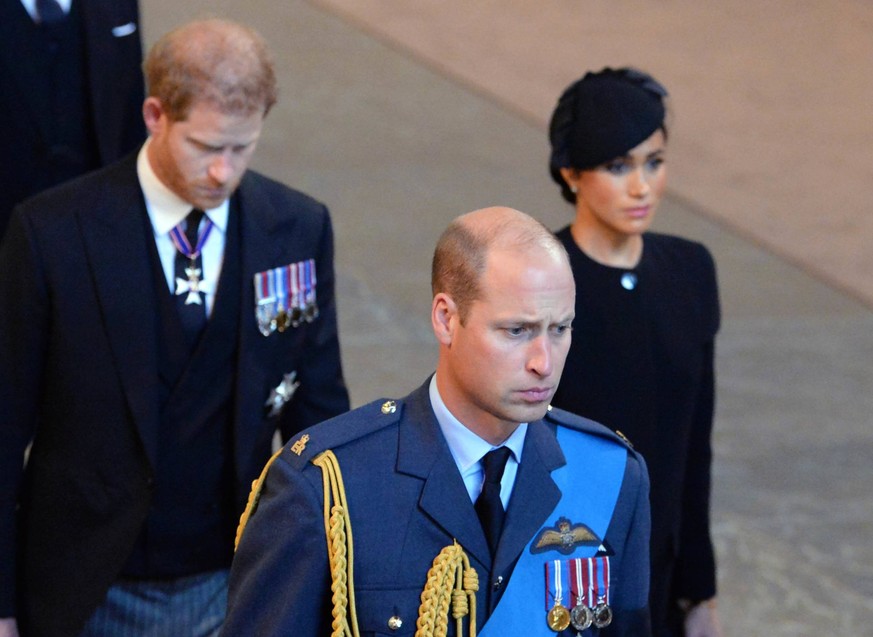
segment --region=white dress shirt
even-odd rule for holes
[[[437,388],[435,373],[429,385],[429,395],[436,418],[463,479],[472,502],[475,502],[481,492],[484,481],[484,469],[481,460],[490,451],[497,448],[474,433],[460,422],[448,409],[442,399]],[[501,482],[501,500],[505,510],[509,503],[522,454],[528,423],[522,423],[502,445],[510,448],[511,454],[507,462]]]
[[[139,152],[137,160],[137,174],[144,196],[147,210],[153,230],[158,252],[170,292],[175,294],[175,259],[177,250],[170,236],[170,231],[177,225],[182,222],[192,209],[192,205],[182,199],[161,182],[152,169],[147,157],[148,139]],[[222,266],[226,239],[229,205],[227,199],[218,207],[204,211],[214,226],[201,251],[202,263],[202,274],[200,287],[205,293],[205,305],[207,316],[211,315]],[[201,230],[205,221],[201,221]]]

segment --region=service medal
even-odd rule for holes
[[[549,628],[555,632],[561,632],[567,629],[571,623],[571,612],[559,602],[556,601],[555,606],[547,613],[547,621]]]
[[[571,613],[562,603],[566,588],[565,581],[567,574],[567,570],[562,560],[552,560],[545,563],[546,584],[548,589],[547,604],[547,624],[552,631],[561,632],[567,629],[571,622]],[[554,605],[548,610],[548,598],[554,599]]]
[[[597,604],[593,610],[593,624],[598,628],[604,628],[612,623],[613,613],[609,605],[602,601]]]
[[[298,327],[302,321],[311,322],[319,315],[316,299],[316,268],[314,258],[255,273],[254,284],[256,303],[255,309],[258,328],[264,336]]]
[[[582,602],[579,602],[570,612],[570,621],[574,629],[581,632],[589,628],[594,621],[594,611]]]

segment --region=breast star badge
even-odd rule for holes
[[[270,396],[265,403],[265,406],[270,408],[269,416],[277,416],[281,411],[284,406],[293,396],[300,383],[296,379],[296,370],[284,375],[282,380],[279,385],[271,390]]]

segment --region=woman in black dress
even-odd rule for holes
[[[577,286],[573,341],[553,405],[595,419],[623,433],[646,458],[650,474],[652,515],[650,602],[655,637],[714,637],[722,635],[715,605],[715,563],[709,525],[711,439],[714,399],[714,339],[719,326],[720,314],[714,263],[705,246],[683,239],[648,231],[666,183],[665,90],[651,77],[633,69],[606,69],[588,74],[567,88],[558,103],[550,124],[550,170],[565,199],[576,207],[573,223],[556,233],[568,251]]]

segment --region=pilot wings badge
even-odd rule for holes
[[[557,551],[565,555],[571,554],[577,546],[585,546],[600,547],[603,541],[585,524],[573,524],[567,517],[560,517],[554,527],[546,527],[541,530],[531,545],[530,552],[535,554],[550,551]]]

